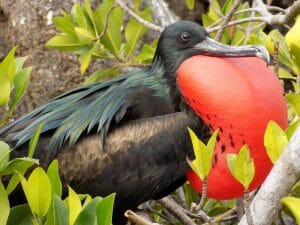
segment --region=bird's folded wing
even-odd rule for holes
[[[99,83],[89,85],[72,90],[60,96],[41,106],[32,112],[18,119],[0,130],[0,140],[5,140],[13,147],[17,148],[27,142],[41,123],[43,127],[41,136],[51,136],[48,145],[47,153],[49,160],[53,158],[64,144],[68,141],[71,146],[75,144],[80,136],[96,130],[101,136],[103,141],[107,131],[112,122],[119,123],[124,120],[123,117],[128,120],[143,118],[149,116],[164,114],[166,112],[171,112],[172,110],[169,105],[154,94],[155,90],[151,89],[151,85],[157,85],[153,77],[146,73],[140,71],[126,76],[121,76],[117,78]],[[151,104],[155,104],[155,108],[149,111]],[[147,101],[151,103],[147,105]]]
[[[189,118],[185,112],[179,112],[146,119],[142,119],[125,123],[121,126],[115,127],[108,133],[104,150],[98,134],[91,135],[81,138],[72,151],[66,147],[58,154],[58,158],[60,165],[60,171],[66,185],[69,184],[77,190],[87,192],[93,195],[106,195],[113,192],[118,193],[117,201],[128,202],[133,205],[138,204],[150,198],[160,197],[172,191],[185,181],[185,174],[188,168],[186,162],[186,155],[192,155],[192,148],[187,129],[188,126],[195,130],[199,125],[197,120]]]

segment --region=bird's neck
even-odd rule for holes
[[[163,60],[158,56],[156,56],[153,61],[153,62],[149,68],[147,68],[148,72],[152,76],[156,79],[156,82],[160,84],[164,90],[163,91],[163,95],[162,97],[168,100],[174,106],[176,110],[181,111],[182,111],[182,104],[183,104],[180,92],[179,91],[176,81],[176,76],[178,65],[174,65],[174,63],[169,63],[164,60]]]

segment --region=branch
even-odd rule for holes
[[[148,221],[142,217],[130,210],[127,210],[124,215],[128,218],[131,222],[133,222],[138,225],[159,225],[156,223],[152,223]]]
[[[182,222],[182,224],[187,225],[196,225],[184,212],[179,205],[176,204],[167,197],[165,197],[157,201],[162,205],[162,206],[168,210],[168,211]]]
[[[289,191],[293,186],[300,178],[300,125],[295,132],[289,143],[280,157],[275,164],[273,168],[257,194],[254,199],[250,206],[250,208],[254,224],[259,225],[267,225],[271,224],[274,219],[277,215],[281,207],[280,199],[288,194]],[[247,225],[245,215],[240,222],[239,225]]]
[[[161,32],[163,31],[163,28],[156,25],[150,22],[145,20],[139,16],[126,6],[126,4],[121,0],[115,0],[115,3],[120,7],[127,13],[135,19],[141,24],[144,25],[144,26],[156,31]]]
[[[274,15],[269,12],[268,10],[268,6],[263,3],[262,0],[256,0],[256,4],[255,11],[259,12],[262,16],[258,17],[254,17],[244,18],[230,22],[228,23],[227,27],[233,26],[239,24],[249,22],[253,22],[258,21],[263,22],[270,25],[282,24],[286,24],[294,20],[299,13],[300,15],[300,0],[295,1],[290,7],[284,10],[285,14],[278,14]],[[216,27],[209,28],[206,30],[210,33],[217,31],[222,28],[220,27],[222,26],[214,26]]]
[[[166,2],[163,0],[151,0],[152,8],[155,9],[155,16],[158,20],[159,24],[160,24],[164,27],[165,27],[174,22],[180,20],[180,18],[173,13],[170,9]]]

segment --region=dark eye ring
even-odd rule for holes
[[[191,39],[191,34],[188,32],[184,32],[180,33],[179,37],[179,41],[182,43],[186,43],[190,41]]]

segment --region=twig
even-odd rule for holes
[[[244,44],[246,44],[246,43],[250,37],[253,27],[252,25],[253,25],[252,23],[248,23],[248,25],[245,33]],[[255,15],[255,11],[252,11],[250,17],[254,17]],[[252,3],[252,8],[254,5],[254,0]]]
[[[115,0],[115,3],[120,7],[127,13],[135,19],[141,24],[144,25],[144,26],[156,31],[161,32],[163,31],[163,28],[156,25],[150,22],[145,20],[139,16],[126,6],[124,2],[121,0]]]
[[[275,41],[274,46],[274,52],[273,57],[274,65],[274,69],[273,69],[275,74],[278,76],[279,72],[279,42],[277,41]]]
[[[241,0],[235,0],[230,10],[224,18],[219,30],[218,31],[215,37],[215,40],[218,41],[220,40],[227,26],[227,25],[232,18],[234,14],[238,8],[241,2]]]
[[[201,198],[199,203],[194,209],[194,210],[196,213],[202,209],[204,205],[205,201],[207,197],[207,190],[208,186],[207,182],[207,178],[204,178],[202,184],[202,189]]]
[[[185,196],[185,194],[182,187],[181,187],[177,189],[176,194],[178,195],[176,195],[180,205],[184,208],[188,208]]]
[[[148,221],[142,217],[130,210],[127,210],[124,215],[132,222],[136,223],[138,225],[159,225],[156,223],[152,223]]]
[[[169,199],[168,197],[165,197],[157,201],[162,205],[162,206],[168,210],[168,211],[182,222],[182,224],[189,225],[196,225],[185,213],[181,208],[181,207]]]
[[[253,222],[253,221],[250,209],[250,201],[249,192],[248,190],[244,190],[244,194],[243,203],[245,211],[245,213],[248,225],[254,225]]]
[[[104,27],[102,31],[98,36],[96,39],[96,41],[100,40],[105,34],[107,30],[109,17],[112,11],[115,7],[116,6],[112,6],[109,10],[107,14],[106,15],[105,20]]]
[[[224,220],[228,220],[229,216],[231,219],[232,214],[236,213],[237,212],[237,208],[235,207],[222,214],[212,219],[214,220],[211,220],[215,223],[220,222]],[[209,223],[205,223],[202,225],[209,225]],[[233,216],[236,217],[236,216],[237,215]]]

